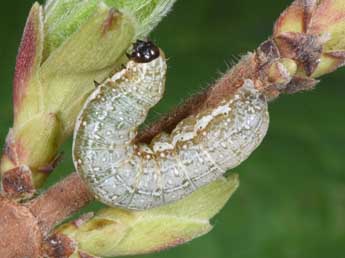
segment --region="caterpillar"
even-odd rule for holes
[[[259,146],[266,134],[269,123],[268,107],[265,98],[255,87],[251,80],[246,80],[241,88],[232,96],[225,96],[223,101],[215,108],[205,110],[180,122],[170,134],[162,133],[155,137],[150,144],[134,143],[139,127],[145,120],[150,108],[157,104],[163,96],[167,66],[163,51],[150,42],[139,41],[134,45],[130,60],[125,68],[97,87],[87,100],[79,116],[75,130],[73,146],[73,159],[77,171],[99,201],[111,206],[140,210],[148,209],[179,200],[204,185],[221,177],[226,171],[235,167],[248,158],[251,153]]]

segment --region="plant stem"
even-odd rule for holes
[[[73,173],[65,179],[51,188],[39,197],[26,204],[26,205],[39,222],[40,228],[45,236],[53,227],[79,210],[93,200],[93,197],[77,173]]]

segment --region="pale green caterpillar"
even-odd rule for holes
[[[237,166],[246,159],[260,144],[267,132],[269,121],[267,102],[260,92],[256,90],[251,80],[246,80],[241,88],[232,96],[224,97],[224,101],[217,108],[205,110],[180,122],[171,134],[160,133],[149,145],[134,143],[138,128],[144,121],[149,111],[163,96],[167,66],[164,54],[150,42],[137,42],[127,67],[99,86],[88,99],[79,117],[75,130],[73,151],[75,166],[78,172],[95,195],[100,201],[111,206],[118,206],[129,209],[143,210],[176,201],[188,195],[200,187],[220,177],[228,170]]]

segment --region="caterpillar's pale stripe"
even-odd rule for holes
[[[76,169],[99,200],[108,205],[140,210],[154,207],[179,200],[204,185],[222,176],[227,170],[235,167],[245,160],[256,149],[263,139],[268,129],[269,119],[266,100],[255,88],[252,80],[246,80],[241,88],[232,96],[227,97],[218,107],[204,111],[195,116],[190,117],[180,122],[171,134],[162,133],[155,138],[150,145],[142,144],[135,145],[133,141],[136,136],[138,127],[143,123],[150,108],[154,106],[161,98],[164,90],[166,70],[166,62],[162,52],[159,57],[147,63],[129,62],[126,68],[98,87],[88,99],[79,117],[75,132],[73,152]]]

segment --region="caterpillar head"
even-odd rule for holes
[[[128,55],[129,59],[130,59],[137,63],[147,63],[152,61],[159,57],[161,55],[161,51],[160,50],[153,42],[149,41],[144,41],[138,40],[133,46],[133,51],[132,53]]]

